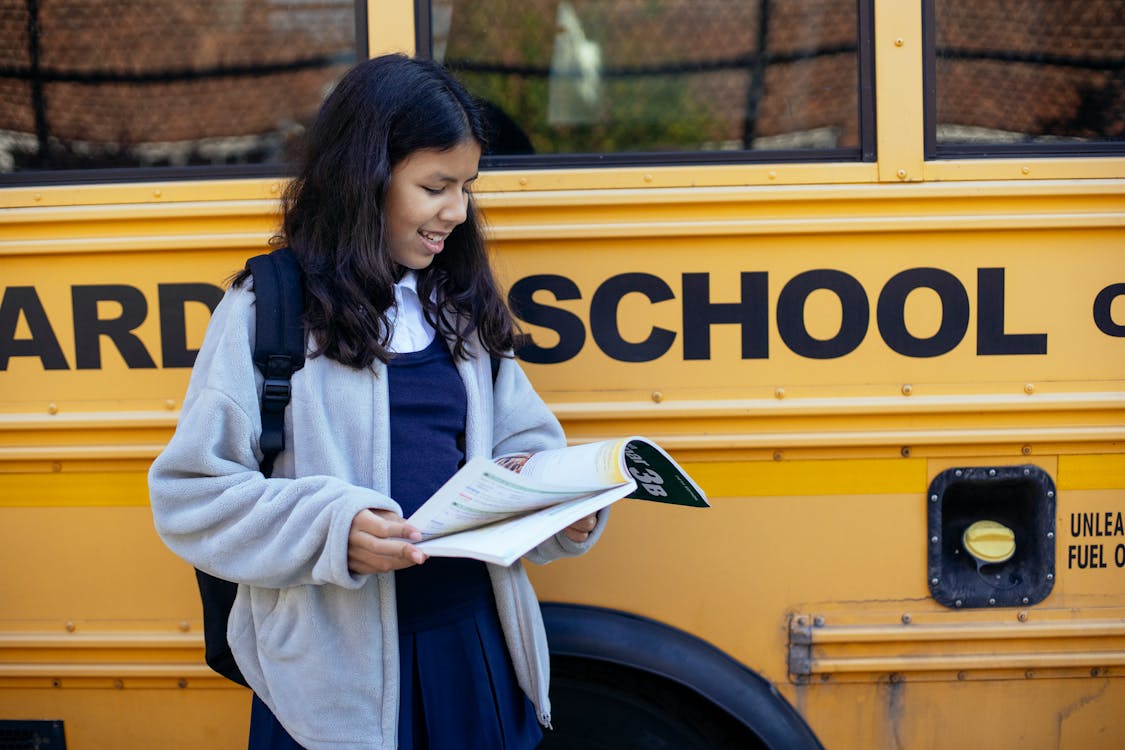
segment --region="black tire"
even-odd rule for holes
[[[558,656],[552,658],[551,698],[553,730],[546,730],[539,750],[767,750],[756,735],[740,722],[690,689],[665,678],[638,670],[598,661]]]

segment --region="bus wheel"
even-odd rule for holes
[[[551,693],[553,730],[544,730],[544,739],[538,750],[736,750],[767,750],[755,734],[740,722],[690,689],[660,676],[627,667],[581,658],[552,656]]]

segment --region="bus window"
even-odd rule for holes
[[[1082,3],[1035,0],[983,3],[968,0],[926,0],[932,43],[926,64],[931,79],[927,141],[928,157],[999,155],[1021,153],[1125,153],[1125,75],[1121,72],[1125,45],[1125,0],[1086,0]]]
[[[196,167],[200,165],[274,165],[273,172],[290,159],[295,137],[315,112],[327,88],[357,59],[356,10],[353,1],[226,0],[204,3],[155,2],[132,5],[134,11],[122,12],[121,4],[107,0],[61,0],[57,2],[5,3],[0,17],[0,174],[27,173],[30,180],[61,179],[58,170],[93,170],[148,167]],[[155,176],[168,178],[168,168]]]
[[[597,155],[598,162],[659,161],[707,161],[706,154],[717,160],[857,160],[874,155],[866,140],[874,138],[873,129],[861,127],[861,60],[868,37],[866,16],[857,0],[820,0],[814,3],[785,3],[763,0],[733,3],[720,0],[674,0],[640,3],[629,0],[436,0],[420,3],[429,23],[420,30],[419,48],[451,67],[475,94],[487,101],[494,118],[494,156],[538,156],[532,164],[548,165],[570,155]]]

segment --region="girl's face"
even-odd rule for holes
[[[405,268],[420,270],[430,266],[435,255],[442,251],[445,240],[454,228],[465,221],[470,188],[477,176],[481,147],[474,141],[465,141],[446,151],[422,150],[410,154],[393,169],[385,205],[385,213],[391,258]]]

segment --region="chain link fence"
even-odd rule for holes
[[[0,171],[217,164],[282,163],[290,159],[294,140],[318,108],[327,90],[355,59],[355,9],[351,0],[205,0],[187,3],[163,0],[0,0]]]
[[[433,0],[434,55],[443,58],[476,94],[488,100],[519,126],[535,153],[591,153],[859,147],[858,3],[851,0],[490,0]]]
[[[1125,141],[1125,0],[935,0],[937,143],[983,143]]]

